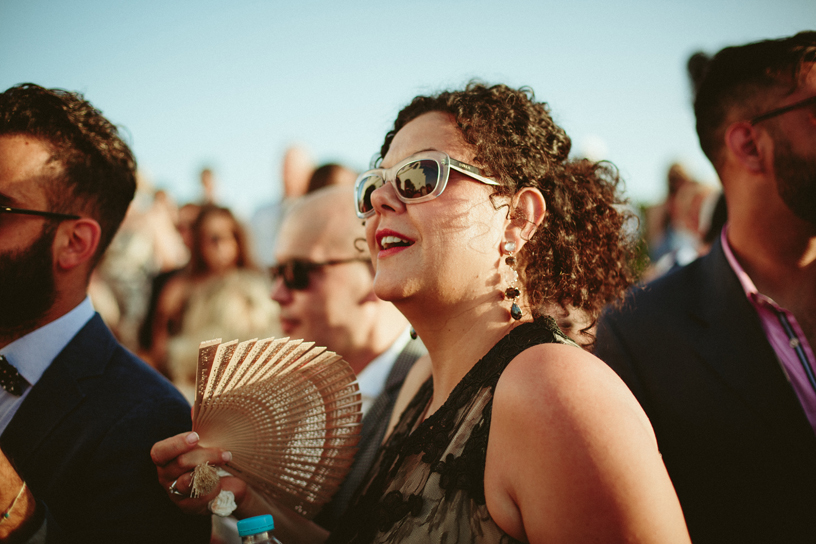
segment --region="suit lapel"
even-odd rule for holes
[[[56,357],[26,398],[0,439],[0,444],[10,458],[16,458],[19,464],[23,464],[27,455],[35,451],[49,434],[67,414],[74,410],[84,397],[88,379],[102,374],[117,343],[99,315],[95,314],[91,319]]]
[[[355,492],[364,479],[377,454],[389,421],[386,415],[392,410],[403,381],[416,360],[427,352],[420,341],[410,341],[397,357],[387,378],[384,390],[375,400],[363,420],[357,452],[352,465],[342,485],[330,502],[326,504],[318,517],[318,522],[326,528],[332,528],[341,514],[346,510]]]
[[[360,443],[361,450],[371,440],[375,438],[377,445],[373,450],[377,450],[383,437],[379,431],[383,430],[385,425],[378,425],[386,411],[390,411],[407,374],[416,360],[426,352],[420,341],[410,341],[397,357],[387,378],[383,392],[377,397],[369,410],[369,415],[363,420]]]
[[[787,378],[775,353],[769,343],[755,310],[747,299],[740,283],[727,261],[719,240],[701,263],[701,267],[696,272],[701,276],[694,279],[696,285],[702,285],[697,298],[692,301],[691,314],[700,327],[692,341],[698,354],[722,379],[724,383],[738,394],[758,417],[772,425],[778,425],[781,419],[799,430],[807,430],[816,449],[816,437]]]
[[[352,480],[351,489],[355,489],[364,476],[375,455],[382,441],[389,420],[384,415],[391,411],[404,379],[416,360],[425,353],[424,346],[419,341],[410,341],[397,357],[388,376],[383,392],[376,398],[363,421],[360,437],[359,449],[355,458],[355,462],[347,480]]]

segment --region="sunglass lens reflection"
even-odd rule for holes
[[[378,175],[372,175],[365,178],[360,184],[358,191],[358,205],[360,212],[365,213],[373,209],[371,202],[371,195],[375,190],[383,185],[384,181],[382,177]]]
[[[398,191],[405,199],[413,199],[422,197],[431,193],[435,188],[439,180],[440,172],[439,165],[435,160],[427,159],[412,162],[406,165],[397,173],[396,178]]]

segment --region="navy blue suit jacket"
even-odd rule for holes
[[[709,254],[684,268],[634,291],[623,308],[603,315],[598,328],[596,354],[620,375],[636,396],[651,420],[663,458],[680,500],[692,539],[696,543],[751,542],[771,543],[816,542],[816,437],[745,293],[727,261],[719,240]]]
[[[33,388],[0,438],[0,445],[38,500],[46,506],[48,513],[48,542],[203,542],[209,542],[210,518],[184,515],[170,500],[160,486],[149,452],[155,442],[191,428],[190,407],[172,385],[120,345],[97,314],[80,331],[56,358]]]

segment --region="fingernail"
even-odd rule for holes
[[[185,438],[185,440],[188,444],[192,445],[195,444],[199,441],[199,437],[198,433],[194,432],[190,432]]]
[[[229,462],[232,460],[232,456],[231,452],[227,451],[226,451],[221,454],[222,461],[225,462]]]

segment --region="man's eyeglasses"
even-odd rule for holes
[[[54,219],[65,220],[80,219],[80,216],[76,215],[36,210],[24,209],[0,206],[0,214],[4,213],[40,216]]]
[[[270,267],[269,272],[272,279],[274,281],[280,278],[288,290],[304,290],[308,288],[310,280],[310,272],[323,267],[355,262],[361,262],[370,263],[369,258],[358,257],[353,258],[336,260],[331,260],[323,262],[313,262],[295,259]]]
[[[796,109],[807,107],[811,105],[816,105],[816,96],[814,96],[789,105],[774,109],[750,119],[749,122],[752,126],[760,122]]]
[[[355,203],[358,217],[364,219],[373,215],[374,209],[371,200],[371,194],[378,188],[389,182],[393,184],[398,198],[404,203],[418,203],[433,199],[441,195],[447,185],[450,169],[455,170],[485,184],[499,186],[499,182],[483,176],[480,169],[452,158],[447,153],[439,151],[425,151],[416,154],[387,169],[379,168],[367,171],[359,176],[355,184]]]

